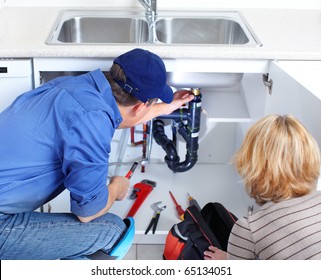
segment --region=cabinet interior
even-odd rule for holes
[[[235,151],[240,145],[249,126],[257,119],[263,116],[264,112],[267,90],[262,81],[262,73],[244,73],[240,82],[230,87],[218,88],[207,88],[201,89],[203,110],[201,118],[201,126],[199,138],[198,162],[191,170],[181,173],[173,173],[164,162],[165,151],[153,141],[149,160],[144,168],[138,166],[131,180],[132,186],[144,179],[155,181],[157,185],[145,201],[135,216],[136,228],[135,243],[164,243],[168,230],[178,219],[174,205],[169,195],[169,190],[173,193],[184,209],[188,206],[187,192],[194,196],[202,207],[209,202],[217,201],[222,203],[238,216],[245,216],[248,206],[254,203],[247,195],[241,181],[230,162]],[[142,158],[142,145],[132,146],[129,131],[116,130],[111,146],[109,177],[116,175],[123,175],[127,173],[131,163]],[[153,212],[150,206],[157,201],[161,201],[168,206],[162,213],[157,233],[153,235],[145,235],[144,233]],[[66,191],[49,203],[51,211],[69,211],[69,195]],[[128,198],[123,201],[115,203],[111,211],[125,218],[133,202]],[[60,75],[79,75],[84,71],[43,71],[40,75],[43,83]],[[185,142],[179,136],[177,144],[179,156],[184,159],[186,153]],[[143,125],[135,127],[134,138],[136,142],[143,140]],[[165,130],[169,138],[171,137],[171,120],[165,120]],[[121,165],[115,164],[120,161],[126,163]]]

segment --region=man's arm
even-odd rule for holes
[[[108,186],[108,199],[105,207],[94,215],[86,217],[77,216],[80,221],[83,222],[90,222],[90,221],[103,215],[109,210],[114,203],[116,201],[124,199],[128,193],[130,185],[130,182],[128,178],[120,176],[113,176],[110,183]]]
[[[184,90],[180,90],[182,91],[178,91],[174,94],[174,98],[173,100],[170,104],[164,103],[158,103],[153,105],[151,109],[147,113],[142,120],[142,123],[150,120],[161,115],[167,115],[178,109],[185,104],[186,104],[192,100],[193,100],[194,96],[190,91]]]

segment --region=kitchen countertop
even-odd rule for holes
[[[48,57],[114,57],[133,48],[138,47],[146,48],[164,58],[215,59],[268,59],[291,60],[321,60],[321,10],[245,9],[239,10],[263,45],[259,47],[239,46],[235,47],[207,46],[195,45],[191,46],[136,44],[77,45],[47,45],[45,42],[56,20],[61,9],[56,7],[48,8],[39,7],[31,8],[5,8],[0,9],[0,58]],[[69,9],[78,9],[74,7]]]

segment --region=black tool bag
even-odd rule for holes
[[[195,260],[204,259],[204,251],[208,250],[208,247],[211,245],[226,251],[230,232],[234,224],[237,219],[235,215],[230,212],[220,203],[215,202],[206,204],[200,212],[195,206],[191,206],[186,209],[184,216],[184,221],[174,225],[169,232],[166,239],[163,257],[166,260],[172,260],[176,259],[185,260]]]

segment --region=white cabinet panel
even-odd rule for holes
[[[279,61],[277,62],[272,62],[270,66],[269,78],[273,81],[272,94],[267,96],[266,109],[266,114],[272,113],[287,114],[291,114],[298,118],[306,127],[311,133],[317,141],[321,148],[321,88],[320,84],[321,70],[321,61]],[[318,188],[321,191],[321,181],[319,177]]]
[[[298,118],[309,130],[317,140],[320,147],[321,147],[321,92],[319,84],[321,68],[321,62],[314,63],[310,62],[305,63],[290,61],[292,62],[285,61],[281,62],[271,62],[269,78],[273,81],[272,94],[267,96],[266,105],[266,114],[270,113],[291,114]]]
[[[321,73],[321,61],[278,61],[277,63],[278,67],[284,71],[301,85],[321,100],[321,85],[320,81]]]
[[[16,59],[12,60],[0,60],[0,112],[12,103],[15,98],[19,95],[28,90],[32,89],[32,66],[31,59]]]

